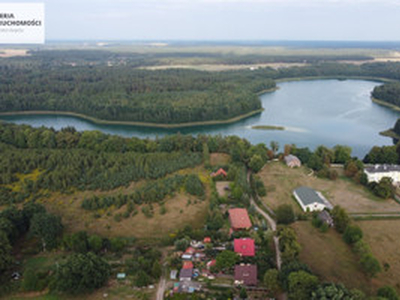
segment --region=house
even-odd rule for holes
[[[184,260],[192,260],[193,256],[192,254],[187,254],[185,253],[180,257]]]
[[[251,257],[255,256],[255,242],[253,239],[247,238],[242,238],[240,239],[234,239],[234,251],[240,255],[241,256],[247,257]]]
[[[211,177],[216,177],[221,175],[221,176],[225,177],[227,176],[227,172],[223,169],[221,167],[218,171],[211,173]]]
[[[182,268],[185,269],[193,269],[193,263],[190,261],[184,261],[183,266]]]
[[[209,237],[205,237],[203,241],[203,243],[208,244],[206,243],[211,243],[211,238]]]
[[[324,223],[326,223],[329,227],[333,227],[334,226],[334,222],[330,214],[327,210],[322,210],[324,211],[319,212],[317,217],[318,217],[319,221],[320,220]]]
[[[235,268],[234,277],[235,281],[235,285],[256,286],[257,284],[257,267],[258,266],[249,264],[245,265],[246,264],[242,264],[240,265],[236,265]]]
[[[291,154],[284,157],[284,160],[287,166],[291,168],[297,167],[301,167],[301,162],[299,158]]]
[[[305,212],[310,211],[321,211],[325,209],[331,209],[334,207],[325,198],[321,193],[314,190],[310,188],[306,187],[303,186],[298,188],[293,191],[293,194],[297,201]]]
[[[252,226],[251,222],[246,209],[240,208],[235,208],[233,209],[229,209],[229,219],[231,224],[231,228],[235,231],[242,230],[247,230],[251,228]]]
[[[389,164],[378,165],[378,164],[373,166],[367,167],[364,168],[364,172],[367,176],[368,182],[379,182],[382,178],[386,177],[391,178],[394,185],[398,185],[400,182],[400,165],[387,165]]]
[[[182,281],[191,281],[193,274],[193,268],[189,268],[185,269],[182,268],[180,271],[179,276],[179,280]]]

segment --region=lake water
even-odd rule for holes
[[[237,135],[245,138],[254,143],[264,143],[268,144],[272,141],[277,141],[282,148],[284,144],[294,143],[300,147],[306,146],[313,148],[319,145],[325,145],[329,147],[339,144],[352,146],[354,155],[362,157],[375,145],[392,145],[392,139],[380,136],[379,132],[394,126],[396,120],[400,117],[400,113],[373,103],[370,98],[370,94],[374,87],[381,83],[361,80],[314,80],[310,81],[284,82],[279,84],[279,90],[260,96],[265,111],[260,114],[229,125],[207,126],[173,129],[163,129],[132,126],[110,125],[100,125],[75,117],[47,115],[26,115],[0,116],[4,120],[19,124],[28,124],[35,127],[44,126],[58,129],[68,126],[74,126],[78,131],[89,130],[98,130],[111,134],[115,134],[128,137],[133,136],[143,138],[147,137],[151,138],[179,132],[183,134],[208,134]],[[255,130],[250,127],[255,125],[280,125],[286,127],[286,131]]]

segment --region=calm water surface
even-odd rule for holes
[[[140,138],[161,136],[178,132],[196,135],[200,133],[207,134],[236,135],[247,139],[253,143],[268,143],[273,140],[278,141],[281,146],[292,142],[301,147],[306,146],[313,148],[321,144],[331,147],[338,144],[348,145],[353,148],[353,154],[362,157],[375,145],[392,145],[392,140],[379,135],[380,131],[393,127],[400,113],[378,105],[371,101],[370,94],[374,87],[381,83],[361,80],[348,80],[344,81],[332,80],[316,80],[314,81],[284,82],[279,84],[280,89],[272,93],[261,95],[262,106],[266,109],[263,113],[229,125],[208,126],[174,129],[162,129],[115,125],[100,125],[75,117],[47,115],[27,115],[1,116],[0,119],[19,124],[28,124],[35,127],[45,126],[60,129],[67,126],[73,126],[78,130],[99,130],[107,133],[130,137],[135,136]],[[250,129],[255,125],[279,125],[284,126],[288,129],[284,131],[268,131]]]

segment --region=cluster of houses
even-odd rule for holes
[[[202,281],[197,278],[207,278],[211,280],[216,279],[212,272],[212,267],[216,265],[216,258],[207,257],[205,250],[212,241],[210,237],[205,237],[203,241],[192,241],[189,246],[180,256],[182,263],[182,267],[179,272],[175,270],[170,271],[170,279],[175,281],[172,292],[175,293],[193,293],[202,289]],[[234,284],[239,286],[257,286],[257,266],[253,264],[238,263],[234,268]],[[230,229],[231,233],[238,231],[251,229],[252,225],[247,210],[242,208],[233,208],[228,211],[231,228]],[[250,238],[234,238],[233,245],[234,252],[238,254],[241,258],[254,257],[256,254],[255,240]],[[225,246],[213,247],[214,250],[221,251],[227,250]]]

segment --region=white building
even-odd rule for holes
[[[382,178],[387,177],[392,179],[392,183],[396,185],[400,183],[400,166],[398,165],[385,165],[387,164],[379,165],[378,164],[370,167],[365,167],[364,172],[367,176],[368,180],[368,182],[379,182]]]
[[[299,187],[293,191],[293,194],[297,201],[301,207],[305,212],[310,211],[321,211],[325,209],[325,208],[330,209],[334,208],[333,207],[329,201],[325,199],[325,197],[319,192],[307,187]]]

